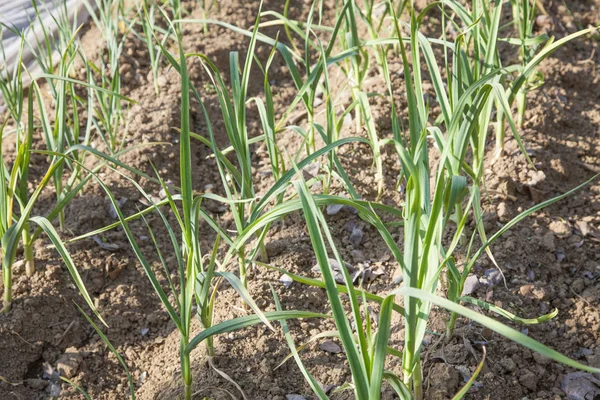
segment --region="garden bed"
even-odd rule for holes
[[[531,337],[576,360],[600,368],[600,184],[596,180],[573,195],[525,219],[491,247],[505,277],[499,278],[491,261],[483,256],[472,270],[478,280],[471,295],[530,319],[558,308],[558,317],[538,325],[523,326],[504,321]],[[488,193],[483,195],[484,223],[489,235],[522,211],[549,198],[568,191],[600,171],[600,85],[598,40],[585,37],[570,43],[541,64],[544,86],[527,94],[529,103],[521,135],[535,168],[528,164],[514,139],[507,139],[505,155],[497,160],[488,155],[484,182]],[[0,399],[47,399],[52,385],[44,376],[53,367],[86,390],[93,399],[125,399],[130,394],[124,369],[73,304],[85,305],[60,259],[44,237],[35,243],[36,274],[28,279],[16,266],[13,310],[0,316],[0,375],[13,385],[0,381]],[[130,367],[138,399],[173,399],[180,395],[179,334],[161,304],[121,229],[102,234],[101,245],[89,238],[67,245],[89,292],[109,328],[103,330]],[[487,360],[468,399],[555,399],[567,397],[560,384],[571,369],[547,359],[468,320],[459,317],[455,336],[448,344],[441,340],[449,312],[433,307],[422,353],[426,399],[451,398],[472,374],[481,357],[481,342],[486,344]],[[127,114],[127,144],[149,144],[124,155],[122,162],[152,175],[151,162],[165,181],[179,181],[180,76],[171,66],[161,66],[157,82],[161,94],[156,94],[145,41],[132,36],[126,41],[122,57],[122,94],[136,101]],[[283,399],[294,393],[311,399],[311,392],[293,359],[276,368],[290,352],[279,326],[275,333],[260,325],[215,337],[215,366],[236,382],[250,399]],[[368,288],[381,296],[397,288],[393,281],[397,265],[375,228],[365,226],[354,213],[344,210],[326,217],[343,259],[352,264],[369,262],[384,272]],[[319,278],[314,253],[301,212],[296,212],[273,225],[265,240],[270,264],[299,275]],[[284,308],[326,313],[331,310],[324,290],[295,283],[287,287],[280,282],[281,273],[254,265],[249,271],[249,292],[262,310],[275,311],[270,285],[278,292]],[[238,50],[244,58],[249,39],[219,26],[184,25],[182,42],[186,51],[204,53],[229,77],[229,52]],[[109,202],[99,185],[92,183],[66,207],[64,241],[115,222]],[[544,2],[549,17],[537,19],[536,30],[561,37],[600,21],[600,1],[568,1],[569,10],[558,2]],[[344,353],[315,342],[300,354],[309,372],[326,387],[339,387],[352,379]],[[377,196],[371,149],[365,144],[348,144],[339,149],[339,158],[363,199],[374,200]],[[237,389],[212,369],[200,347],[192,356],[196,398],[224,399],[240,397]],[[195,190],[222,194],[220,175],[209,148],[195,142],[192,147],[192,177]],[[224,0],[211,10],[210,18],[249,28],[254,24],[260,2]],[[276,55],[270,73],[276,112],[281,114],[297,93],[283,60]],[[106,171],[100,176],[120,201],[123,214],[130,215],[143,208],[138,190],[116,172]],[[385,183],[381,203],[397,206],[404,200],[395,183],[400,166],[395,152],[386,148],[383,152]],[[222,283],[215,304],[215,323],[248,314],[235,291]],[[264,193],[273,184],[266,147],[258,144],[253,146],[252,163],[258,194]],[[288,322],[297,345],[314,335],[335,328],[333,321],[311,319]],[[216,93],[201,90],[220,148],[228,146]],[[375,97],[370,100],[380,137],[391,136],[388,103]],[[406,118],[401,59],[389,59],[400,114]],[[137,221],[130,226],[150,261],[159,265],[144,223]],[[221,204],[208,199],[203,205],[227,229],[233,229],[231,212]],[[89,26],[80,39],[89,58],[98,57],[97,27]],[[199,104],[191,101],[191,131],[207,135]],[[158,216],[147,218],[159,243],[169,249],[168,235]],[[300,137],[291,131],[284,134],[278,144],[290,154],[303,145]],[[366,91],[384,93],[386,88],[374,65],[365,84]],[[189,64],[191,81],[200,89],[210,84],[199,63]],[[401,319],[394,315],[390,346],[402,347],[404,334]],[[262,128],[256,106],[250,105],[247,118],[251,137],[259,134]],[[263,77],[257,67],[249,86],[249,96],[262,94]],[[205,224],[200,227],[202,249],[211,249],[215,233]],[[38,154],[32,158],[32,174],[40,179],[47,157]],[[290,8],[293,18],[303,20],[309,12],[305,1]],[[60,398],[84,398],[77,390],[63,382]],[[56,200],[48,187],[36,207],[43,210]],[[195,3],[184,3],[191,19],[203,17]],[[160,188],[142,178],[139,183],[150,193],[158,197]],[[280,1],[265,1],[262,10],[284,11]],[[350,239],[351,226],[359,226],[365,236],[359,242]],[[387,369],[401,373],[401,359],[389,357]],[[258,45],[257,56],[264,62],[271,52],[268,46]],[[366,135],[349,122],[342,135]],[[330,395],[333,399],[353,398],[351,390]],[[392,389],[385,384],[382,399],[395,398]],[[275,26],[260,31],[274,38],[280,29]],[[306,124],[306,118],[299,111],[295,125]],[[334,18],[332,3],[323,18]],[[433,19],[426,28],[435,31],[437,21]],[[401,228],[391,232],[401,242]],[[165,251],[167,264],[175,259]],[[432,87],[427,94],[436,98]]]

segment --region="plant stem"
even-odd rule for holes
[[[267,263],[269,262],[269,258],[268,254],[266,250],[266,247],[263,240],[259,244],[259,252],[260,258],[262,262]]]
[[[245,246],[242,246],[238,252],[239,266],[240,281],[241,281],[244,288],[247,288],[247,279],[246,275],[247,267],[246,269],[245,250]]]
[[[316,151],[314,125],[314,118],[313,111],[312,109],[307,113],[308,133],[307,131],[306,148],[307,156],[311,154]]]
[[[518,119],[517,123],[519,128],[522,128],[524,123],[524,116],[526,109],[526,92],[523,90],[519,90],[516,97],[518,112]]]
[[[417,353],[411,356],[403,358],[403,365],[409,366],[414,364],[413,370],[403,370],[404,378],[404,383],[408,389],[413,391],[415,400],[423,400],[422,377],[420,351],[420,349]]]
[[[423,398],[422,378],[421,363],[420,355],[418,355],[412,377],[413,381],[414,396],[416,400],[422,400]]]
[[[209,306],[209,310],[203,310],[200,316],[200,321],[203,329],[209,329],[212,325],[212,321],[209,315],[212,315],[212,306]],[[214,345],[213,336],[210,336],[205,339],[207,352],[209,357],[214,357],[215,354],[214,349]]]
[[[362,122],[362,115],[360,107],[356,107],[355,110],[355,126],[356,132],[355,132],[358,136],[361,132]],[[352,98],[354,102],[358,98],[360,90],[360,85],[358,84],[352,87]],[[358,80],[358,77],[354,78]],[[372,144],[375,145],[377,144]]]
[[[62,181],[60,177],[62,174],[55,181],[57,197],[57,201],[60,201],[63,191],[63,185]],[[59,227],[61,231],[64,231],[65,226],[65,222],[64,209],[61,209],[58,216],[59,220]]]
[[[464,215],[463,209],[462,208],[462,204],[459,202],[456,203],[455,210],[456,224],[458,225],[459,223],[462,219]],[[459,242],[461,246],[466,247],[467,245],[467,238],[463,231],[459,239]]]
[[[184,400],[191,400],[192,396],[192,380],[190,360],[190,355],[185,350],[189,341],[188,337],[182,334],[180,342],[180,353],[182,373],[182,377],[184,385]]]
[[[12,270],[10,266],[7,269],[3,264],[3,280],[4,286],[3,303],[3,307],[1,311],[3,313],[10,311],[12,300]]]
[[[27,222],[24,226],[22,233],[22,238],[24,249],[25,269],[27,277],[31,277],[35,272],[35,264],[34,259],[33,244],[31,240],[31,236],[29,230],[29,225]]]
[[[206,339],[206,343],[208,356],[212,358],[213,357],[215,356],[214,345],[213,337],[211,336]]]
[[[447,344],[451,339],[454,333],[455,326],[458,315],[457,313],[451,312],[449,321],[448,321],[446,329],[446,338],[445,340]]]
[[[495,157],[499,157],[503,155],[504,151],[505,131],[505,118],[504,113],[500,110],[498,110],[497,113],[496,137],[496,146]]]

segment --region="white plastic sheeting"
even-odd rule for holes
[[[33,52],[38,43],[44,43],[44,34],[41,27],[45,28],[47,34],[56,39],[58,29],[55,19],[66,14],[71,24],[75,23],[77,26],[85,22],[89,15],[88,10],[83,0],[0,0],[0,22],[3,53],[0,48],[0,71],[13,71],[14,63],[18,60],[21,46],[22,34],[28,44],[23,47],[23,63],[35,80],[35,73],[39,70],[35,63]],[[24,85],[29,82],[29,76],[23,76]],[[37,17],[33,1],[36,5],[40,16]],[[0,79],[6,79],[6,75],[2,74]],[[0,109],[2,109],[2,101],[0,95]]]

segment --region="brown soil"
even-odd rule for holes
[[[540,212],[520,223],[492,248],[506,278],[506,284],[479,285],[474,295],[526,317],[534,317],[558,307],[558,318],[543,324],[526,327],[529,335],[571,357],[600,368],[600,229],[600,183],[596,181],[567,199]],[[522,135],[537,169],[530,168],[513,140],[508,140],[506,157],[490,163],[486,176],[485,223],[490,233],[524,209],[578,185],[600,170],[600,78],[596,67],[600,59],[597,39],[586,38],[569,44],[541,65],[546,84],[529,94],[529,106]],[[43,377],[45,368],[61,365],[70,378],[88,392],[93,399],[123,399],[128,397],[127,379],[121,366],[80,314],[72,302],[83,303],[60,260],[45,238],[36,243],[37,273],[29,279],[16,270],[13,311],[0,317],[0,375],[13,385],[0,380],[0,399],[48,399],[52,388]],[[105,233],[103,239],[120,247],[115,252],[102,249],[91,239],[71,244],[69,250],[109,327],[106,333],[131,370],[139,399],[175,399],[179,393],[179,337],[121,231]],[[436,335],[444,332],[447,311],[434,309],[424,353],[426,399],[450,398],[473,372],[484,343],[489,357],[470,399],[555,399],[567,397],[560,387],[561,377],[571,369],[545,359],[467,320],[459,319],[456,339],[444,346]],[[130,65],[124,75],[125,94],[139,102],[130,109],[127,145],[154,142],[171,143],[140,148],[123,157],[127,164],[151,172],[150,160],[165,180],[178,181],[178,172],[179,81],[176,70],[161,68],[159,96],[154,90],[145,44],[132,36],[127,42],[122,61]],[[310,398],[310,391],[293,360],[275,369],[289,351],[282,334],[260,326],[216,337],[214,365],[238,383],[250,399],[286,399],[286,395],[297,394]],[[272,264],[302,275],[313,276],[314,255],[300,213],[274,225],[266,240]],[[375,294],[393,290],[392,275],[397,266],[386,254],[386,247],[375,231],[365,226],[365,237],[357,247],[350,242],[346,224],[359,221],[356,216],[343,211],[328,218],[342,255],[350,263],[362,258],[378,264],[386,271],[370,288]],[[275,310],[269,286],[274,285],[285,308],[329,312],[324,291],[295,284],[287,289],[280,284],[278,273],[256,267],[250,271],[250,292],[263,310]],[[93,184],[67,208],[65,239],[113,223],[108,202],[100,188]],[[228,52],[246,50],[248,40],[223,28],[212,27],[206,35],[198,25],[186,25],[184,32],[186,50],[208,54],[228,77]],[[551,18],[541,21],[538,29],[560,36],[600,21],[600,0],[569,1],[569,9],[557,2],[543,2]],[[313,344],[301,354],[306,366],[322,385],[341,386],[351,378],[344,354],[329,354]],[[369,148],[358,145],[342,148],[339,155],[360,192],[366,199],[375,199],[375,181]],[[224,399],[240,397],[236,388],[216,373],[200,349],[194,353],[194,378],[199,398]],[[259,1],[223,0],[210,17],[248,28],[253,24]],[[204,191],[211,184],[219,193],[220,179],[214,162],[206,158],[210,151],[200,145],[194,148],[194,186]],[[296,92],[281,59],[275,58],[271,71],[277,111],[282,112]],[[106,172],[103,177],[118,198],[128,199],[121,208],[125,214],[134,213],[140,205],[137,190],[117,174]],[[246,314],[233,290],[224,286],[217,296],[216,322]],[[334,326],[327,320],[290,321],[296,344]],[[253,156],[257,186],[263,193],[271,183],[266,149],[257,147]],[[381,201],[398,205],[401,195],[393,190],[398,166],[391,151],[385,158],[387,188]],[[227,142],[215,93],[202,91],[221,147]],[[390,135],[389,108],[381,99],[372,102],[381,136]],[[159,265],[143,223],[133,223],[133,229],[150,260]],[[159,218],[148,218],[170,262],[169,243]],[[191,109],[193,130],[201,134],[207,133],[198,103]],[[297,136],[286,132],[279,143],[291,154],[301,146]],[[199,64],[191,62],[190,75],[199,89],[208,83]],[[404,329],[396,315],[391,345],[401,349]],[[92,55],[99,32],[91,27],[81,40]],[[226,229],[232,218],[227,210],[208,205]],[[252,107],[247,118],[253,135],[261,132],[258,114]],[[309,10],[304,2],[293,2],[293,18],[305,18]],[[483,257],[473,272],[482,278],[494,265]],[[251,79],[250,96],[262,92],[262,76],[256,67],[256,79]],[[62,383],[61,398],[83,399],[74,388]],[[371,91],[384,91],[375,70],[367,82]],[[262,8],[282,12],[282,2],[270,0]],[[209,227],[203,227],[205,250],[211,247],[212,236]],[[55,200],[49,189],[39,207],[41,211]],[[36,156],[34,170],[44,171],[45,158]],[[400,373],[400,360],[390,358],[388,368]],[[258,56],[264,62],[271,49],[259,45]],[[192,3],[186,5],[193,19],[202,16]],[[142,179],[143,187],[156,195],[159,189]],[[331,396],[337,399],[353,397],[348,390]],[[390,387],[385,387],[384,399],[394,398]],[[272,27],[263,31],[274,38],[278,30]],[[392,71],[400,70],[398,60],[391,60]],[[404,85],[398,73],[393,84]],[[343,135],[354,134],[350,123]],[[401,230],[394,236],[401,241]]]

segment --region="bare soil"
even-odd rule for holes
[[[595,181],[575,194],[523,221],[492,247],[507,282],[488,283],[484,279],[494,265],[483,257],[473,271],[481,280],[473,295],[529,318],[558,309],[558,317],[540,325],[514,327],[570,357],[600,368],[600,181]],[[600,87],[598,39],[583,38],[557,51],[540,67],[546,84],[528,95],[529,106],[522,135],[536,168],[529,166],[513,140],[509,138],[505,157],[490,162],[486,172],[485,225],[490,234],[524,209],[573,188],[600,171]],[[61,367],[62,373],[87,391],[93,399],[126,399],[129,393],[125,371],[73,305],[83,303],[60,260],[45,238],[36,243],[37,274],[28,279],[20,269],[15,272],[13,311],[0,317],[0,377],[0,399],[48,399],[54,388],[44,376],[44,369]],[[103,240],[119,247],[115,252],[102,249],[90,238],[68,246],[89,290],[110,328],[104,330],[126,361],[132,373],[139,399],[176,399],[179,393],[179,337],[120,229],[103,234]],[[465,319],[459,319],[455,338],[449,345],[439,341],[449,313],[434,308],[423,354],[426,399],[450,398],[471,375],[485,346],[488,353],[486,365],[468,399],[566,399],[560,383],[570,369],[548,360]],[[127,144],[163,143],[136,149],[122,158],[129,165],[151,173],[150,160],[165,180],[178,181],[179,78],[175,70],[163,66],[159,78],[160,95],[155,94],[146,45],[133,36],[128,38],[123,55],[125,94],[139,102],[130,109]],[[289,352],[282,334],[260,326],[216,337],[214,365],[238,383],[250,399],[283,399],[294,393],[311,399],[311,392],[293,361],[274,369]],[[328,218],[345,261],[376,263],[386,272],[369,289],[378,294],[393,290],[392,276],[397,266],[386,252],[386,246],[375,231],[364,226],[365,236],[358,246],[349,240],[348,224],[361,223],[356,215],[343,211]],[[294,214],[273,226],[266,240],[271,263],[297,274],[313,277],[314,254],[300,214]],[[275,287],[285,308],[329,312],[324,291],[295,284],[284,289],[276,272],[256,267],[250,270],[250,292],[264,310],[275,310],[269,284]],[[229,76],[229,52],[238,50],[244,57],[248,39],[215,25],[205,34],[200,25],[185,25],[183,42],[188,51],[205,53]],[[99,187],[92,184],[67,207],[65,238],[74,237],[114,222],[107,199]],[[543,3],[550,16],[538,20],[537,29],[560,37],[600,21],[600,0],[579,1]],[[330,354],[313,343],[301,355],[314,377],[325,386],[337,387],[351,380],[344,354]],[[375,199],[375,176],[369,147],[351,144],[339,150],[342,161],[364,199]],[[199,347],[194,356],[194,378],[200,399],[241,398],[237,389],[214,371]],[[210,17],[247,28],[254,23],[259,1],[223,0]],[[207,147],[194,147],[193,185],[200,190],[220,191],[220,177]],[[220,146],[227,143],[216,94],[207,89],[208,80],[199,63],[191,62],[190,75],[204,97]],[[281,113],[292,100],[296,91],[281,58],[276,57],[271,69],[277,111]],[[136,189],[116,173],[107,172],[102,176],[118,198],[126,199],[121,210],[130,215],[142,207]],[[247,314],[233,290],[224,285],[217,296],[215,322]],[[290,327],[298,344],[317,333],[334,328],[329,320],[290,321]],[[399,166],[392,151],[384,154],[387,186],[381,202],[398,205],[402,195],[393,189]],[[258,186],[263,193],[272,182],[266,149],[257,145],[252,160]],[[380,137],[391,135],[387,101],[372,99]],[[144,224],[131,224],[146,255],[159,266]],[[164,229],[158,218],[148,218],[168,261],[174,261]],[[81,38],[85,49],[98,57],[98,30],[91,26]],[[207,133],[199,105],[194,103],[191,110],[193,130],[202,135]],[[206,204],[226,229],[232,221],[230,212],[216,204]],[[301,145],[298,136],[286,132],[279,143],[291,153]],[[404,328],[396,315],[391,345],[401,349]],[[365,85],[368,91],[385,91],[375,68]],[[308,14],[307,2],[292,1],[292,17],[303,19]],[[253,134],[261,134],[258,113],[251,107],[247,120]],[[398,93],[403,93],[399,60],[390,60]],[[255,67],[256,79],[250,80],[250,95],[262,92],[262,73]],[[60,398],[84,399],[73,387],[62,383]],[[211,248],[213,236],[209,227],[203,227],[205,250]],[[283,2],[270,0],[262,8],[282,12]],[[193,19],[202,17],[192,1],[184,5]],[[55,200],[50,189],[39,207],[41,211]],[[400,373],[400,360],[390,357],[387,368]],[[34,157],[34,170],[44,171],[45,157]],[[258,56],[264,62],[271,49],[259,45]],[[157,195],[159,189],[141,178],[143,188]],[[349,390],[331,396],[336,399],[353,398]],[[343,135],[364,134],[347,125]],[[279,28],[271,26],[263,31],[274,38]],[[384,399],[394,398],[391,387],[384,387]],[[393,232],[401,242],[402,231]],[[301,116],[297,124],[307,123]]]

